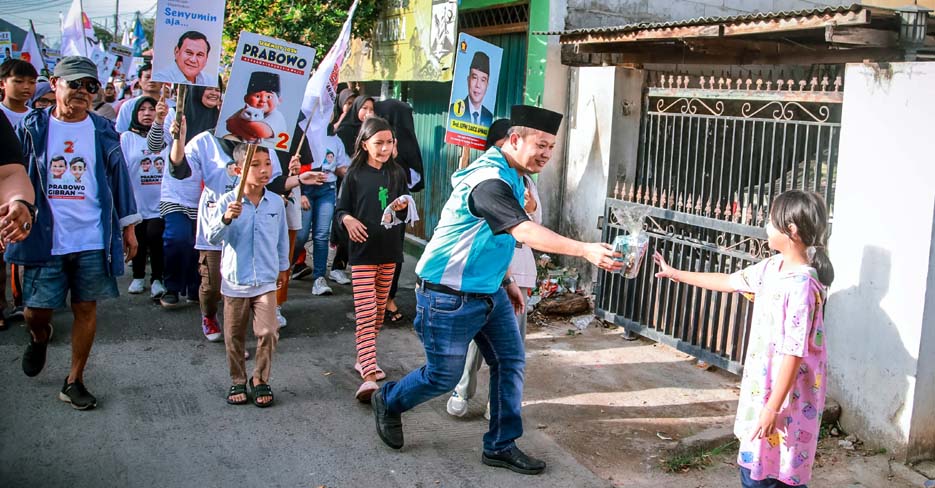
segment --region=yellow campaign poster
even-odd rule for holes
[[[409,81],[448,81],[452,79],[457,11],[457,0],[391,0],[388,8],[378,21],[371,42],[354,38],[340,72],[340,81],[365,81],[386,80]]]

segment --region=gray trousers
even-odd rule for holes
[[[468,347],[464,370],[461,378],[454,391],[462,398],[466,401],[471,399],[476,394],[477,380],[477,374],[484,361],[482,356],[474,341],[471,341]],[[525,312],[516,315],[516,320],[522,339],[525,340],[526,333],[527,317]],[[526,302],[528,304],[528,294],[529,288],[520,288],[524,299],[524,310]]]

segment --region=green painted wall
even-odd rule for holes
[[[548,36],[532,35],[533,32],[547,31],[549,26],[550,10],[549,0],[530,0],[527,57],[526,89],[524,103],[530,105],[541,106],[542,96],[544,90]]]

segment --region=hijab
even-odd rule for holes
[[[30,99],[28,104],[30,108],[34,108],[34,102],[46,94],[52,91],[50,83],[48,81],[45,81],[37,83],[35,92],[32,98]]]
[[[216,127],[220,112],[220,107],[210,108],[203,105],[202,100],[206,87],[200,86],[189,86],[186,92],[186,96],[184,110],[184,115],[186,119],[188,139],[190,140],[196,135],[207,130],[212,130]]]
[[[336,134],[344,143],[346,152],[349,157],[353,157],[355,150],[355,144],[362,122],[358,117],[358,112],[367,101],[375,102],[372,97],[360,95],[356,98],[349,112],[344,118],[339,126],[336,130]]]
[[[147,96],[142,96],[137,99],[133,108],[132,117],[129,130],[145,138],[150,130],[151,125],[144,125],[139,122],[139,112],[143,104],[149,102],[154,108],[157,102],[154,98]]]
[[[398,143],[397,149],[398,153],[396,160],[405,171],[411,192],[420,191],[424,186],[422,182],[423,168],[423,163],[419,144],[415,133],[412,108],[407,103],[394,99],[387,99],[374,103],[375,115],[385,119],[393,126]]]

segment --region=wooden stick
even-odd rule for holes
[[[249,144],[246,151],[245,159],[242,164],[241,179],[238,186],[237,195],[237,202],[241,202],[244,195],[245,185],[253,157],[257,148],[257,144]]]
[[[463,169],[467,167],[470,161],[470,148],[466,146],[462,146],[462,151],[459,163],[459,169]]]
[[[184,116],[185,99],[188,85],[180,84],[178,87],[178,91],[176,105],[176,120],[180,121],[182,116]]]

